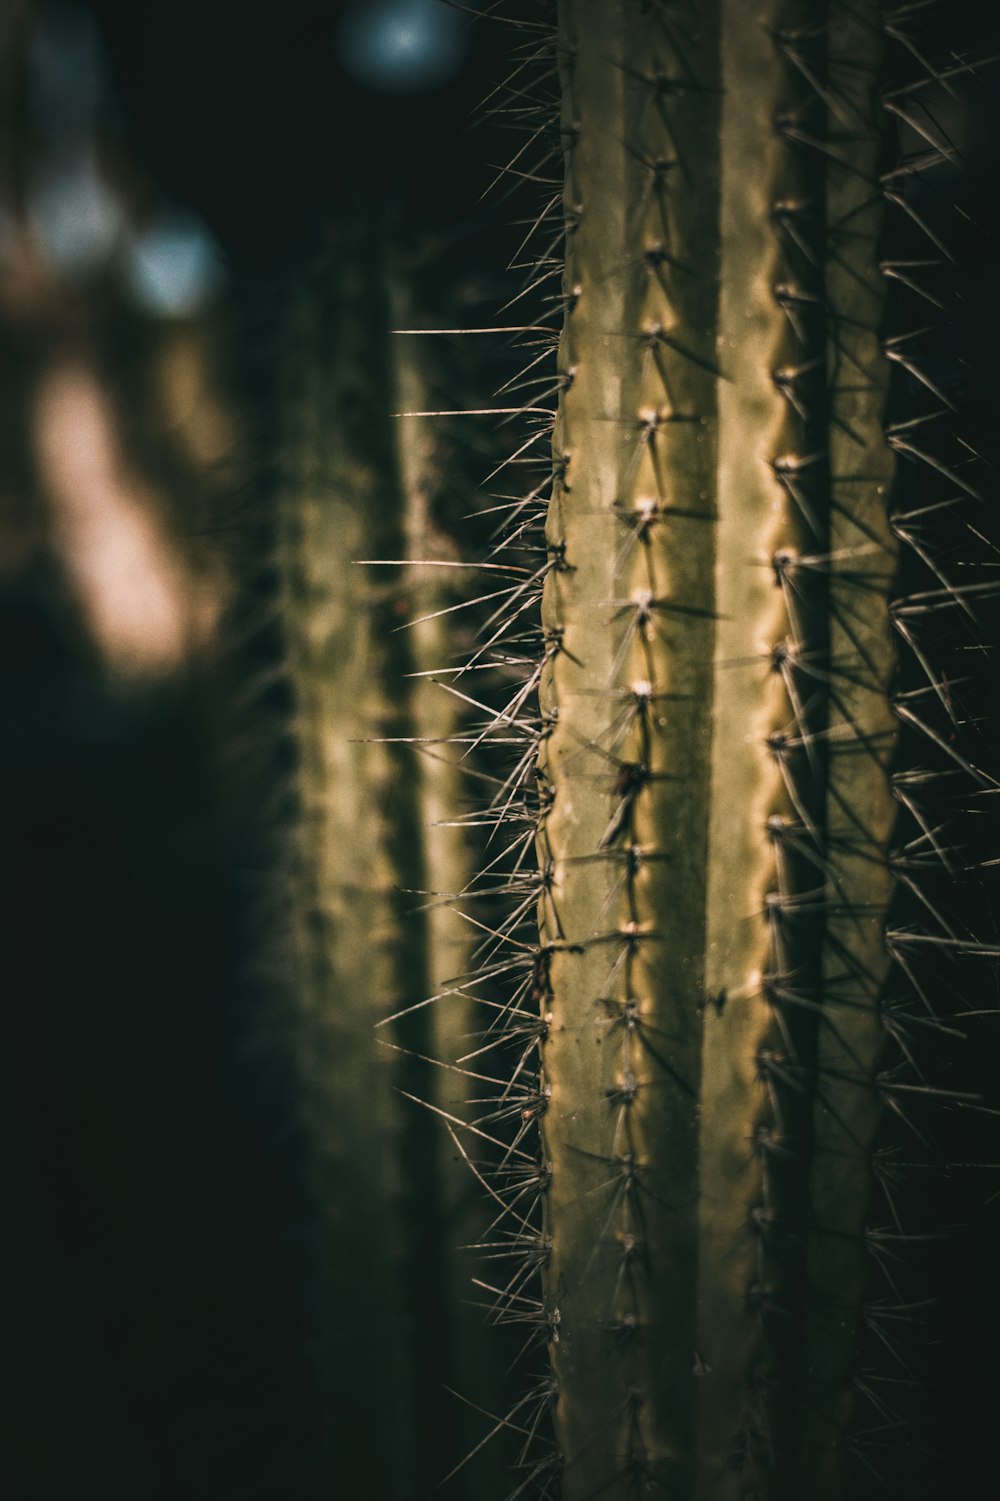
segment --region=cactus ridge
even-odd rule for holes
[[[999,955],[987,899],[995,865],[981,819],[999,784],[987,663],[997,547],[975,417],[947,347],[957,282],[933,174],[959,171],[934,109],[978,64],[935,43],[934,6],[777,0],[750,11],[736,0],[564,0],[534,11],[507,105],[530,129],[509,171],[543,200],[520,253],[528,361],[506,390],[523,395],[523,432],[502,472],[531,475],[522,492],[498,498],[499,532],[487,566],[512,569],[468,659],[447,684],[479,720],[461,743],[488,757],[490,798],[467,820],[489,831],[484,868],[453,901],[481,937],[474,969],[454,986],[484,1009],[483,1032],[457,1066],[484,1087],[469,1119],[444,1122],[495,1211],[480,1248],[491,1269],[477,1283],[496,1321],[523,1330],[523,1393],[490,1430],[515,1435],[521,1477],[513,1496],[630,1496],[652,1486],[671,1496],[831,1498],[896,1475],[930,1307],[921,1255],[944,1228],[918,1185],[935,1171],[941,1110],[993,1114],[978,1088],[962,1088],[964,993],[987,996],[986,963]]]

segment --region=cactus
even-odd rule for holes
[[[1000,786],[988,737],[989,558],[982,472],[957,377],[941,357],[952,253],[925,183],[957,160],[933,107],[976,69],[969,49],[935,65],[925,7],[807,0],[559,0],[556,21],[519,18],[527,48],[516,78],[517,103],[538,123],[558,75],[558,149],[539,126],[539,161],[518,154],[517,172],[535,182],[563,155],[565,179],[535,227],[561,218],[563,260],[545,242],[529,279],[555,366],[523,409],[531,424],[517,458],[552,430],[551,474],[514,508],[508,563],[523,568],[507,620],[473,656],[499,668],[498,696],[481,732],[517,749],[494,803],[498,831],[518,816],[507,868],[537,892],[537,928],[523,899],[490,929],[509,949],[488,945],[482,984],[510,978],[492,1057],[517,1060],[476,1128],[500,1154],[492,1195],[506,1205],[512,1273],[493,1287],[497,1310],[550,1354],[502,1423],[524,1438],[522,1493],[584,1497],[840,1498],[871,1485],[920,1484],[891,1451],[920,1358],[907,1353],[923,1308],[920,1251],[938,1225],[904,1217],[915,1196],[901,1181],[932,1161],[930,1107],[989,1114],[979,1092],[960,1078],[962,1021],[998,952],[980,896],[989,877],[975,823]]]
[[[466,926],[433,895],[465,883],[468,857],[465,832],[449,819],[461,797],[463,776],[446,743],[456,731],[457,706],[422,677],[452,648],[455,547],[447,532],[446,445],[431,425],[392,412],[428,406],[428,357],[411,341],[390,339],[391,324],[412,322],[413,285],[397,248],[382,239],[376,208],[360,192],[324,260],[303,283],[288,329],[283,408],[284,459],[280,506],[281,615],[291,692],[298,811],[294,821],[294,968],[301,1012],[309,1133],[320,1160],[316,1189],[325,1208],[328,1327],[322,1332],[329,1380],[330,1439],[342,1478],[373,1499],[427,1495],[464,1452],[464,1413],[449,1388],[466,1387],[471,1354],[462,1243],[476,1238],[482,1217],[467,1174],[455,1171],[453,1144],[412,1101],[429,1099],[461,1121],[463,1088],[453,1073],[431,1065],[466,1050],[468,1000],[430,1008],[425,997],[467,966]],[[381,1443],[386,1402],[393,1408],[394,1443]]]

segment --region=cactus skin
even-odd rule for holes
[[[798,665],[803,660],[821,677],[829,662],[822,603],[799,589],[793,619],[771,559],[827,554],[822,237],[806,163],[775,122],[789,119],[816,133],[816,96],[779,54],[781,30],[809,21],[807,6],[739,7],[722,3],[721,74],[724,88],[721,139],[720,383],[718,437],[714,701],[707,909],[706,997],[700,1125],[699,1355],[708,1369],[699,1393],[698,1435],[700,1482],[714,1476],[719,1495],[727,1499],[764,1480],[767,1450],[789,1453],[788,1408],[768,1403],[768,1388],[794,1370],[794,1314],[802,1298],[801,1244],[806,1218],[802,1164],[809,1140],[808,1105],[794,1087],[812,1063],[811,1014],[781,1001],[789,991],[815,1005],[824,814],[819,783],[826,757],[824,699]],[[774,372],[804,369],[787,400]],[[734,85],[743,76],[755,80],[752,88]]]
[[[515,1224],[525,1264],[540,1267],[540,1298],[497,1303],[547,1345],[552,1369],[511,1410],[529,1438],[551,1413],[555,1449],[527,1467],[540,1495],[627,1498],[652,1487],[677,1501],[834,1501],[879,1483],[912,1376],[896,1332],[913,1323],[919,1278],[895,1267],[916,1255],[922,1229],[900,1220],[893,1163],[927,1149],[924,1112],[933,1095],[960,1108],[979,1104],[920,1043],[958,1034],[921,982],[922,954],[993,957],[998,950],[941,915],[921,872],[937,860],[935,822],[997,789],[980,737],[949,703],[948,680],[908,621],[924,597],[900,598],[900,501],[917,514],[922,482],[980,497],[940,446],[917,449],[906,424],[936,380],[887,319],[887,289],[935,235],[898,186],[919,169],[899,147],[897,121],[931,74],[905,8],[808,0],[559,0],[554,38],[560,82],[565,254],[538,659],[494,723],[538,744],[537,797],[526,787],[524,821],[535,829],[541,885],[537,935],[518,928],[517,973],[532,972],[509,1004],[520,1028],[528,991],[541,1008],[537,1077],[518,1072],[513,1145],[527,1182],[531,1124],[537,1121],[536,1218]],[[910,217],[901,258],[886,262],[881,247],[892,213]],[[938,579],[950,609],[965,591],[920,552],[920,566]],[[944,703],[952,727],[938,730],[920,695]],[[901,483],[900,453],[924,472]],[[539,718],[525,695],[539,682]]]
[[[349,1458],[346,1479],[382,1498],[393,1493],[390,1457],[373,1446],[369,1393],[382,1370],[392,1369],[391,1385],[399,1391],[398,1354],[394,1360],[391,1313],[374,1291],[392,1283],[398,1249],[389,1206],[394,1191],[386,1159],[391,1090],[377,1055],[373,1030],[382,996],[392,995],[392,950],[399,943],[377,798],[378,754],[363,741],[387,731],[384,699],[369,692],[381,679],[371,582],[351,559],[371,554],[367,528],[373,518],[390,523],[399,514],[393,476],[381,455],[378,386],[353,398],[351,386],[365,373],[340,376],[327,351],[332,342],[371,357],[372,327],[380,318],[359,311],[378,297],[352,246],[330,279],[344,300],[341,316],[331,294],[303,295],[288,342],[297,352],[286,383],[280,553],[284,586],[282,612],[293,694],[299,806],[295,890],[297,987],[306,1018],[307,1122],[321,1160],[319,1194],[329,1209],[329,1354],[332,1443]],[[349,403],[362,420],[347,442],[338,415]]]
[[[392,419],[391,284],[372,206],[361,200],[345,217],[327,261],[305,281],[289,332],[279,550],[297,765],[296,962],[309,1084],[307,1122],[321,1162],[318,1191],[327,1208],[328,1327],[322,1333],[329,1376],[330,1441],[346,1485],[374,1500],[428,1493],[455,1459],[452,1347],[456,1294],[445,1237],[441,1174],[449,1150],[430,1119],[401,1096],[434,1097],[436,1079],[427,1062],[431,1013],[420,1006],[432,985],[430,958],[441,937],[432,932],[419,895],[430,883],[421,824],[435,813],[437,796],[409,747],[418,710],[407,679],[414,666],[406,622],[406,544],[415,480],[399,449]],[[385,1403],[393,1407],[395,1443],[383,1443]],[[361,561],[383,556],[402,565],[375,571]],[[375,1028],[397,1012],[411,1013],[380,1033]]]
[[[551,655],[540,691],[542,713],[552,719],[539,764],[552,803],[539,832],[539,851],[551,879],[541,906],[541,943],[549,951],[550,1021],[543,1056],[543,1154],[552,1171],[544,1219],[552,1254],[546,1275],[554,1373],[559,1386],[556,1416],[566,1495],[619,1494],[640,1475],[671,1493],[688,1481],[692,1432],[697,1181],[696,1133],[703,951],[712,619],[714,276],[675,282],[657,247],[682,264],[716,242],[714,196],[704,192],[718,105],[714,76],[694,73],[670,106],[676,146],[657,102],[635,86],[634,71],[678,71],[654,16],[641,21],[636,6],[567,4],[560,11],[568,213],[572,215],[564,293],[572,304],[558,353],[563,390],[553,443],[562,479],[554,491],[545,535],[555,566],[546,580],[542,617]],[[657,164],[675,155],[698,161],[699,185]],[[711,57],[713,21],[707,10],[701,24]]]

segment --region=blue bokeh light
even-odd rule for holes
[[[341,19],[336,38],[338,57],[347,72],[364,85],[387,93],[413,93],[428,90],[446,83],[460,68],[466,52],[465,16],[440,0],[355,0]]]
[[[113,252],[123,230],[123,211],[120,202],[100,175],[92,158],[86,153],[77,158],[48,166],[39,172],[29,191],[28,217],[35,236],[50,264],[60,273],[69,277],[84,276],[99,269]]]
[[[129,238],[125,252],[124,269],[129,291],[144,311],[154,316],[169,318],[191,317],[204,310],[218,291],[225,275],[223,263],[214,240],[199,219],[187,214],[176,213],[161,219]]]

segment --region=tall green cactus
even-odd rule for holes
[[[553,32],[532,20],[516,99],[537,121],[547,86],[525,83],[531,65],[555,56],[564,255],[557,330],[543,305],[537,322],[555,355],[550,499],[535,488],[515,510],[510,542],[524,571],[507,624],[475,655],[505,672],[538,648],[485,727],[519,756],[496,801],[498,829],[521,813],[509,860],[524,889],[526,840],[537,847],[537,930],[522,906],[492,930],[514,946],[483,973],[517,978],[504,1003],[515,1069],[479,1129],[508,1134],[494,1193],[511,1204],[513,1275],[495,1289],[499,1311],[548,1348],[550,1363],[505,1420],[525,1439],[526,1487],[570,1500],[639,1496],[836,1501],[882,1470],[912,1373],[896,1337],[919,1303],[903,1263],[922,1235],[898,1216],[899,1161],[927,1150],[923,1113],[933,1099],[960,1111],[980,1104],[928,1049],[958,1034],[941,994],[928,995],[924,955],[945,953],[973,965],[999,951],[960,911],[975,856],[944,850],[938,822],[998,790],[975,714],[950,692],[951,619],[996,584],[960,554],[964,501],[980,502],[979,469],[933,360],[913,352],[913,302],[942,306],[935,278],[951,254],[914,183],[955,157],[933,116],[934,97],[974,66],[964,53],[937,69],[927,59],[920,7],[851,0],[559,0]],[[951,540],[928,542],[924,515],[946,511]],[[950,646],[937,656],[922,627],[938,611]],[[544,248],[533,278],[552,284],[551,247]],[[549,1415],[555,1431],[551,1452],[532,1448]],[[944,437],[922,436],[943,410]],[[526,590],[541,612],[526,629]]]

